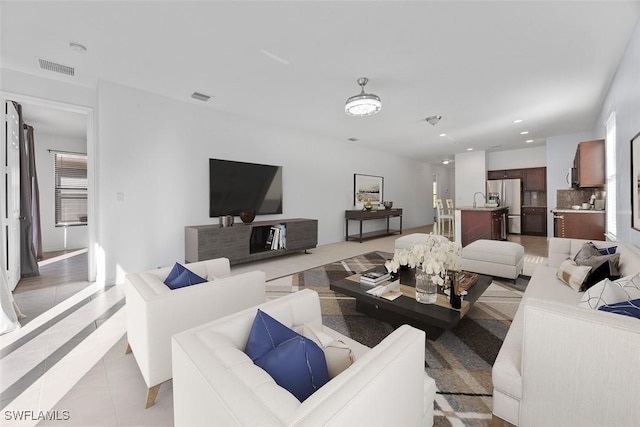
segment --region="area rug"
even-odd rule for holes
[[[436,341],[427,340],[425,366],[427,373],[435,380],[438,389],[435,405],[434,426],[489,426],[491,418],[492,397],[491,368],[516,311],[529,278],[522,276],[515,281],[495,280],[479,299],[469,312],[453,330],[444,332]],[[331,282],[367,270],[384,263],[392,254],[385,252],[371,252],[298,273],[292,276],[292,291],[307,288],[317,291],[320,295],[324,324],[370,347],[375,346],[394,330],[392,326],[357,312],[354,299],[333,292],[328,288]]]

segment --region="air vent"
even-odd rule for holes
[[[75,70],[73,67],[68,66],[56,63],[43,59],[39,59],[40,68],[46,70],[64,74],[71,76],[74,76]]]
[[[191,95],[191,97],[197,100],[204,101],[202,102],[206,102],[212,97],[201,93],[195,92],[194,91]]]

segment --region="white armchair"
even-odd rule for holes
[[[261,270],[230,276],[230,266],[228,258],[218,258],[184,265],[190,270],[202,277],[215,280],[200,284],[172,290],[165,285],[164,280],[172,268],[167,267],[126,276],[127,339],[128,339],[127,353],[132,351],[148,388],[145,404],[145,409],[153,405],[162,383],[172,378],[171,359],[171,335],[176,333],[261,303],[265,301],[265,275]]]
[[[352,426],[356,425],[379,426],[432,426],[436,384],[425,372],[425,333],[408,325],[401,326],[373,348],[369,348],[323,325],[318,293],[307,289],[274,300],[177,334],[172,337],[174,420],[175,427],[191,427],[217,425],[232,426]],[[307,324],[347,344],[356,356],[355,362],[328,382],[302,402],[279,385],[243,352],[258,308],[288,327],[295,329]]]

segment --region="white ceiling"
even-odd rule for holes
[[[592,130],[600,107],[640,13],[640,1],[297,1],[143,1],[139,2],[91,1],[1,1],[1,67],[94,87],[98,80],[111,81],[260,121],[297,129],[337,141],[384,150],[426,161],[438,161],[466,150],[501,150],[546,144],[545,137]],[[380,95],[384,107],[377,116],[357,118],[344,114],[344,100],[360,91],[355,79],[363,75],[370,79],[365,91]],[[74,67],[77,75],[71,77],[39,69],[38,57]],[[192,100],[189,96],[194,90],[214,96],[207,104]],[[438,114],[444,118],[435,127],[425,122],[425,117]],[[87,52],[79,53],[68,48],[71,41],[87,46]]]

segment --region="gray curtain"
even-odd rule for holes
[[[38,229],[35,234],[39,239],[41,235],[40,225],[39,202],[39,194],[35,166],[35,157],[33,137],[33,128],[29,131],[28,127],[24,124],[21,105],[14,103],[19,115],[19,125],[22,132],[19,133],[20,173],[20,192],[21,228],[20,238],[21,240],[21,267],[22,277],[36,276],[39,275],[37,248],[34,244],[34,221]],[[34,207],[37,212],[34,219]]]

